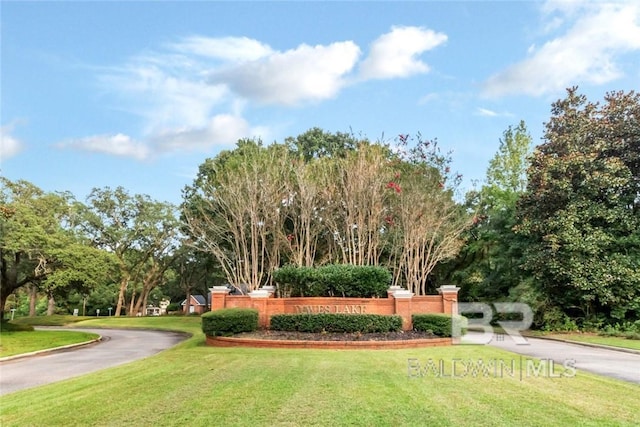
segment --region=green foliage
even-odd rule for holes
[[[167,307],[167,312],[173,312],[180,311],[181,309],[181,307],[179,303],[170,303]]]
[[[327,332],[328,333],[350,333],[354,332],[367,333],[382,333],[387,332],[400,331],[402,327],[402,318],[396,315],[354,314],[332,313],[320,313],[318,314],[281,314],[272,316],[270,322],[270,329],[281,331],[291,331],[317,333]]]
[[[290,137],[285,139],[285,143],[294,154],[303,158],[306,162],[314,158],[329,157],[343,157],[350,151],[354,151],[358,143],[358,139],[349,134],[338,132],[334,134],[326,132],[319,128],[315,127],[294,138]]]
[[[33,326],[25,324],[16,323],[12,322],[2,319],[0,322],[0,332],[29,332],[34,330]]]
[[[568,97],[553,104],[553,115],[546,127],[545,142],[536,148],[528,174],[529,184],[518,205],[518,232],[526,239],[525,266],[534,279],[532,283],[548,301],[547,312],[554,306],[556,313],[544,323],[566,323],[557,311],[575,321],[585,321],[604,313],[611,320],[640,319],[640,197],[640,148],[640,94],[608,93],[602,105],[589,102],[573,88],[568,90]]]
[[[73,289],[85,292],[94,287],[105,279],[112,265],[113,259],[111,254],[92,248],[79,228],[79,215],[82,207],[69,193],[47,193],[30,183],[22,180],[13,182],[0,176],[0,311],[4,310],[7,297],[20,288],[26,285],[34,285],[51,297],[64,296]]]
[[[426,294],[430,274],[437,263],[456,255],[462,244],[460,235],[470,224],[470,217],[454,199],[462,175],[451,172],[451,155],[441,153],[438,143],[407,135],[398,136],[398,151],[386,145],[341,134],[332,135],[316,128],[296,138],[289,138],[282,144],[263,146],[260,141],[241,140],[234,150],[225,151],[203,163],[193,184],[185,188],[182,217],[190,245],[215,257],[229,284],[242,292],[272,283],[271,272],[283,265],[313,266],[336,263],[358,265],[384,265],[392,271],[392,281],[419,294]],[[342,295],[347,291],[333,288],[329,294]],[[302,294],[316,294],[317,290],[304,288]]]
[[[615,336],[624,337],[628,339],[640,339],[640,320],[633,322],[628,321],[605,326],[599,333],[600,335],[607,336]]]
[[[116,259],[117,275],[120,282],[118,297],[115,303],[115,316],[120,316],[125,304],[125,293],[127,289],[136,291],[137,300],[132,304],[134,312],[141,312],[143,301],[147,300],[151,291],[163,281],[164,276],[172,261],[179,230],[179,225],[175,212],[175,207],[169,203],[154,201],[147,195],[130,195],[123,187],[118,187],[114,190],[107,187],[93,189],[82,212],[81,226],[84,232],[95,246],[111,254]]]
[[[387,296],[387,291],[392,279],[389,271],[382,267],[374,266],[334,265],[328,265],[316,268],[308,267],[286,266],[276,270],[272,274],[273,278],[277,285],[280,294],[292,297],[310,297],[333,296],[366,298]]]
[[[457,326],[462,333],[466,328],[466,319],[462,316],[455,316],[444,314],[413,314],[412,319],[413,329],[417,331],[426,332],[430,332],[436,336],[445,337],[451,337],[454,326]]]
[[[509,126],[503,134],[498,151],[491,160],[486,173],[486,183],[480,190],[468,192],[466,204],[469,210],[475,213],[474,224],[465,234],[466,243],[457,258],[437,269],[439,281],[444,284],[453,284],[461,286],[460,299],[468,301],[501,301],[514,299],[510,292],[527,280],[520,267],[525,239],[514,232],[513,228],[516,224],[516,203],[526,186],[526,168],[532,143],[525,123],[521,121],[516,127]]]
[[[212,311],[205,313],[201,316],[202,324],[202,330],[206,335],[213,336],[226,336],[244,332],[251,332],[257,330],[258,326],[258,311],[254,309],[236,308],[229,308]]]

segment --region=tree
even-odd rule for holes
[[[284,146],[276,143],[266,147],[255,141],[240,141],[237,148],[202,163],[197,179],[184,191],[183,220],[192,245],[215,256],[230,284],[242,291],[254,289],[271,281],[271,271],[284,263],[309,266],[314,264],[341,263],[356,265],[387,265],[396,272],[396,283],[406,284],[417,293],[425,293],[427,278],[437,263],[455,255],[460,246],[460,234],[469,225],[469,217],[454,200],[453,194],[461,178],[450,173],[449,158],[440,154],[435,143],[431,151],[418,147],[405,157],[396,154],[387,146],[363,140],[354,145],[338,144],[339,150],[312,150],[305,154],[292,147],[293,141],[306,141],[313,135],[314,147],[336,146],[324,132],[314,129]],[[396,173],[400,181],[393,181]]]
[[[599,315],[620,319],[640,319],[640,94],[617,92],[606,94],[604,105],[588,102],[585,96],[578,94],[577,88],[570,88],[566,98],[553,104],[551,120],[546,124],[545,142],[536,148],[528,174],[528,188],[518,204],[519,232],[526,237],[525,266],[535,279],[535,286],[547,302],[545,323],[557,320],[559,316],[590,320]]]
[[[480,189],[467,193],[467,206],[475,212],[474,224],[464,235],[465,245],[456,259],[444,266],[440,273],[445,275],[445,282],[461,286],[461,298],[476,301],[482,300],[493,301],[510,299],[510,292],[518,286],[524,286],[525,277],[521,268],[523,244],[523,238],[515,233],[513,229],[516,223],[516,204],[526,187],[526,172],[532,141],[525,124],[522,120],[516,127],[509,126],[504,132],[497,151],[489,164],[486,174],[486,182]]]
[[[437,142],[425,140],[418,134],[414,139],[407,135],[400,135],[398,142],[400,152],[396,162],[394,178],[386,184],[387,191],[393,195],[387,215],[385,229],[391,237],[391,258],[390,263],[394,272],[394,284],[404,284],[413,292],[422,295],[428,293],[429,279],[436,265],[457,255],[463,243],[462,234],[471,224],[471,217],[454,199],[454,194],[461,181],[461,175],[452,173],[450,165],[451,161],[450,153],[442,154]]]
[[[285,143],[288,147],[293,156],[302,158],[306,163],[312,159],[326,157],[333,158],[343,158],[350,152],[355,150],[360,141],[352,135],[346,133],[338,132],[334,134],[326,132],[319,128],[315,127],[294,138],[290,137],[285,139]]]
[[[217,259],[230,284],[242,292],[256,289],[270,280],[270,271],[279,266],[282,243],[280,239],[284,218],[283,207],[289,197],[287,190],[290,175],[291,161],[285,146],[275,144],[265,148],[257,141],[240,141],[237,149],[232,152],[222,153],[218,158],[203,164],[193,185],[185,190],[185,202],[183,206],[183,217],[191,243],[195,247],[210,253]]]
[[[280,239],[283,243],[283,252],[287,261],[293,265],[311,267],[316,261],[324,243],[326,248],[327,234],[322,222],[323,217],[329,214],[326,198],[327,187],[323,187],[328,180],[327,176],[332,170],[330,162],[325,159],[311,159],[307,162],[293,158],[290,179],[285,182],[287,198],[282,207],[285,217]],[[326,260],[330,259],[330,255],[322,254]],[[323,259],[317,261],[322,263]]]
[[[146,225],[145,232],[142,236],[136,254],[144,258],[144,262],[140,264],[140,268],[138,272],[138,279],[141,283],[141,289],[137,299],[132,294],[130,313],[141,313],[147,305],[150,293],[161,284],[168,269],[174,262],[176,249],[179,243],[178,239],[180,226],[175,214],[175,207],[170,204],[147,200],[140,214],[144,216]]]
[[[325,179],[322,185],[324,189],[323,202],[327,209],[322,213],[322,219],[331,235],[331,243],[337,248],[338,262],[355,265],[379,265],[383,250],[385,237],[381,231],[385,225],[385,218],[388,214],[389,206],[389,195],[385,188],[392,177],[390,165],[390,153],[387,147],[361,142],[355,151],[351,151],[343,158],[333,160],[333,172],[323,174]]]
[[[0,192],[0,288],[1,292],[0,309],[3,313],[7,297],[22,286],[30,285],[44,289],[52,300],[56,294],[64,295],[71,289],[87,288],[95,285],[106,278],[111,260],[110,254],[91,248],[75,228],[77,214],[80,206],[69,194],[47,193],[30,183],[22,180],[13,182],[5,178],[0,178],[1,187]]]
[[[82,224],[83,229],[96,247],[109,251],[116,258],[119,271],[119,292],[114,316],[120,316],[125,305],[125,294],[130,283],[135,284],[138,280],[143,281],[141,296],[137,304],[133,303],[136,289],[133,289],[129,314],[133,315],[136,308],[140,308],[149,292],[158,284],[169,262],[173,244],[175,244],[179,228],[172,205],[152,200],[146,195],[130,195],[124,188],[119,187],[114,190],[107,187],[103,189],[93,189],[88,198]]]

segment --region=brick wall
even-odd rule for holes
[[[271,315],[293,313],[328,313],[400,315],[403,319],[403,329],[408,331],[412,328],[411,315],[421,313],[444,313],[449,314],[457,312],[457,296],[459,288],[452,286],[444,286],[438,289],[439,295],[415,296],[407,290],[396,288],[389,289],[387,298],[352,298],[330,297],[275,298],[273,287],[264,287],[247,295],[229,295],[229,289],[222,286],[211,288],[211,304],[212,310],[227,308],[256,308],[259,312],[259,323],[261,327],[268,328]]]

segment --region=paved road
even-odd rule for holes
[[[185,336],[179,333],[133,330],[92,329],[82,329],[103,335],[103,342],[82,348],[10,361],[0,362],[0,395],[73,377],[147,357],[172,346],[183,340]],[[561,367],[564,362],[571,361],[575,368],[640,384],[640,355],[606,349],[596,348],[541,339],[527,338],[528,345],[517,345],[508,335],[491,338],[490,345],[527,356],[554,361]],[[484,336],[470,334],[473,341],[484,342]]]
[[[598,348],[543,339],[526,338],[528,345],[518,345],[509,335],[493,335],[489,344],[490,345],[522,355],[548,360],[553,360],[556,366],[563,370],[563,363],[568,363],[578,369],[640,384],[640,354],[636,354],[602,348]],[[472,340],[479,342],[487,342],[481,334],[472,334],[470,336]]]
[[[173,346],[186,338],[184,334],[168,332],[137,330],[93,329],[85,329],[73,328],[79,330],[96,333],[104,337],[101,342],[84,347],[25,358],[0,362],[0,395],[11,393],[20,390],[67,379],[150,356]]]

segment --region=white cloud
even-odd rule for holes
[[[609,3],[555,2],[547,6],[548,11],[564,13],[564,18],[571,21],[570,27],[560,36],[546,42],[539,49],[531,49],[529,56],[521,62],[515,64],[489,78],[484,85],[484,94],[492,97],[514,94],[523,94],[537,96],[562,90],[567,87],[582,83],[602,84],[616,79],[625,74],[616,61],[622,54],[640,50],[640,4],[633,2],[621,2]],[[558,23],[558,18],[553,16],[554,23]]]
[[[301,45],[285,51],[277,51],[261,41],[245,37],[230,37],[212,38],[194,35],[162,46],[160,50],[146,52],[131,58],[122,65],[101,69],[99,79],[106,105],[136,116],[140,119],[139,134],[133,135],[132,131],[90,136],[60,143],[59,147],[130,157],[141,160],[164,154],[194,151],[209,151],[222,146],[230,146],[242,138],[260,137],[265,140],[272,135],[271,128],[250,123],[243,114],[245,107],[254,104],[273,104],[293,107],[334,98],[347,85],[357,84],[366,78],[383,78],[402,77],[429,70],[416,56],[444,42],[446,35],[416,27],[393,27],[391,31],[372,42],[370,55],[362,64],[358,78],[353,77],[361,55],[360,47],[352,41],[341,41],[325,45]]]
[[[96,135],[72,140],[56,144],[60,148],[68,148],[117,156],[124,157],[130,157],[139,160],[146,160],[152,153],[145,144],[134,140],[129,136],[121,134],[114,135]]]
[[[448,37],[444,34],[418,27],[393,27],[391,31],[381,36],[372,43],[368,57],[360,64],[360,76],[365,79],[379,79],[404,77],[420,73],[425,73],[429,71],[429,66],[417,58],[417,56],[446,42]]]
[[[210,85],[205,82],[204,75],[206,68],[202,65],[185,58],[173,56],[161,57],[146,56],[137,58],[130,63],[118,69],[110,70],[101,79],[104,85],[108,86],[122,104],[132,112],[144,118],[145,122],[144,128],[145,133],[153,133],[168,128],[182,126],[205,126],[214,108],[226,103],[227,89],[222,85]]]
[[[345,84],[344,76],[353,69],[360,54],[359,46],[350,41],[333,43],[327,46],[318,45],[312,46],[303,44],[294,49],[283,52],[277,52],[259,60],[246,62],[219,70],[214,70],[210,76],[210,82],[217,84],[227,84],[234,92],[247,99],[269,104],[296,105],[305,101],[317,101],[334,97]]]
[[[0,127],[0,161],[5,160],[14,156],[18,154],[23,148],[23,144],[17,139],[10,134],[13,128],[12,124]]]
[[[486,108],[478,107],[474,113],[474,115],[485,117],[511,117],[514,115],[513,114],[506,112],[498,112]]]
[[[479,108],[476,109],[476,114],[481,116],[490,117],[495,117],[499,115],[497,112],[487,109],[479,107]]]
[[[174,50],[180,51],[184,53],[192,53],[201,56],[236,62],[257,60],[270,55],[274,53],[271,47],[256,40],[245,37],[234,37],[212,38],[197,36],[184,38],[181,42],[168,45]]]
[[[202,128],[188,128],[171,130],[161,134],[152,136],[150,143],[162,152],[175,152],[189,150],[207,151],[220,146],[230,146],[236,143],[239,139],[260,136],[250,127],[248,122],[241,117],[235,116],[228,114],[222,114],[212,117],[207,126]]]

